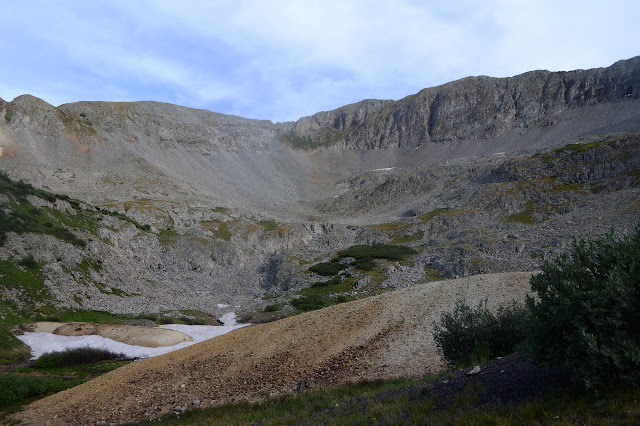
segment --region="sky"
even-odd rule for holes
[[[605,67],[619,60],[640,55],[640,0],[533,0],[450,0],[446,1],[418,0],[303,0],[299,1],[269,0],[34,0],[18,1],[0,0],[2,39],[0,46],[0,97],[8,101],[22,94],[32,94],[54,105],[79,101],[157,101],[277,122],[292,120],[366,99],[400,99],[418,91],[469,76],[482,75],[506,77],[537,69],[556,71]]]

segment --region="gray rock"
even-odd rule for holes
[[[470,370],[465,374],[468,376],[475,375],[480,373],[481,371],[481,367],[478,365],[476,365]]]

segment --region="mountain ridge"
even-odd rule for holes
[[[0,197],[0,205],[9,212],[38,208],[54,222],[64,213],[67,230],[88,241],[86,248],[72,246],[51,236],[10,234],[5,247],[0,247],[0,260],[15,263],[31,255],[41,266],[43,278],[63,307],[78,309],[105,308],[116,313],[196,308],[217,315],[227,312],[219,304],[239,306],[240,313],[263,309],[269,302],[289,307],[289,302],[322,278],[307,271],[311,265],[330,260],[337,251],[361,244],[406,244],[420,250],[413,260],[402,263],[377,261],[375,271],[355,271],[339,291],[327,290],[331,301],[408,286],[437,278],[453,278],[484,273],[533,270],[568,246],[575,235],[593,235],[612,227],[626,233],[637,218],[640,111],[638,84],[640,57],[606,68],[565,73],[531,72],[511,80],[473,77],[426,90],[399,101],[368,100],[299,120],[299,126],[237,117],[156,102],[125,103],[79,102],[55,107],[28,94],[0,104],[0,170],[40,188],[80,200],[78,209],[39,198]],[[524,80],[521,106],[505,107],[504,92],[485,88]],[[392,135],[425,135],[418,145],[393,143]],[[107,210],[150,226],[147,231],[100,211]],[[91,211],[91,227],[85,229],[73,218]],[[443,92],[437,112],[423,98]],[[559,83],[574,75],[574,94]],[[338,131],[361,136],[350,146]],[[569,99],[576,107],[554,109]],[[432,119],[443,126],[425,130]],[[451,140],[433,141],[448,132]],[[554,82],[545,93],[543,83],[547,80]],[[315,138],[324,132],[328,140]]]
[[[468,77],[438,86],[421,90],[398,101],[374,101],[366,100],[330,111],[318,113],[301,119],[289,126],[288,130],[297,132],[302,136],[321,135],[323,131],[345,132],[342,146],[354,149],[365,149],[409,146],[414,147],[429,141],[440,142],[497,136],[509,127],[501,127],[497,122],[511,120],[522,126],[536,121],[537,115],[543,112],[557,113],[569,108],[630,97],[637,99],[640,95],[640,56],[626,60],[619,61],[609,67],[565,72],[533,71],[506,78],[496,78],[484,76]],[[381,123],[366,124],[370,114],[385,107],[392,110],[386,112],[394,121]],[[468,129],[470,122],[464,122],[464,117],[476,115],[477,119],[472,121],[478,133],[471,132],[461,133],[452,132],[452,128],[461,125]],[[497,100],[502,102],[493,112],[483,103]],[[464,98],[475,89],[477,99],[483,101],[479,104]],[[550,102],[535,109],[535,99],[547,99],[551,96]],[[467,108],[457,112],[451,110],[450,104],[461,105]],[[487,119],[493,121],[485,128],[480,127]],[[487,100],[492,91],[496,99]],[[420,123],[419,117],[429,118]],[[357,130],[357,135],[351,132]]]

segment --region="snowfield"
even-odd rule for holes
[[[129,357],[141,359],[164,354],[225,334],[239,328],[245,327],[250,324],[239,324],[235,321],[236,315],[232,313],[226,313],[220,319],[224,326],[216,326],[173,324],[162,325],[157,327],[179,331],[191,337],[192,341],[184,342],[171,346],[153,348],[135,345],[130,345],[96,335],[74,336],[65,336],[42,332],[26,332],[22,335],[17,336],[21,341],[30,347],[32,360],[39,358],[44,353],[78,348],[87,346],[106,349],[116,353],[122,353]]]

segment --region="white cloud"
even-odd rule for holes
[[[49,87],[41,92],[66,101],[86,99],[152,99],[258,118],[281,121],[368,98],[401,98],[421,89],[471,75],[508,76],[534,69],[564,70],[606,66],[617,60],[637,55],[636,40],[640,39],[640,27],[628,21],[640,12],[640,4],[635,0],[611,0],[606,6],[594,1],[536,1],[512,0],[429,2],[418,1],[312,0],[306,2],[242,0],[198,1],[143,0],[130,2],[108,1],[85,2],[29,2],[30,7],[11,5],[1,22],[11,35],[20,30],[24,37],[12,37],[13,51],[0,52],[11,58],[10,69],[0,70],[0,80],[22,92]],[[44,49],[49,63],[38,64],[35,49]],[[33,71],[20,75],[19,68],[28,66]]]

